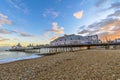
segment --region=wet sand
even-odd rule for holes
[[[26,60],[13,62],[11,63],[0,64],[0,80],[120,80],[120,50],[83,50],[81,51],[71,52],[61,53],[53,55],[46,56],[41,58]]]

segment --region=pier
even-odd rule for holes
[[[63,52],[74,51],[81,50],[83,48],[89,49],[99,47],[103,47],[105,49],[110,49],[112,45],[112,49],[117,49],[117,46],[120,46],[120,43],[98,43],[96,44],[77,44],[79,45],[75,44],[77,45],[72,44],[68,45],[58,45],[54,46],[48,45],[37,46],[30,48],[16,49],[11,49],[8,51],[14,51],[29,52],[34,52],[32,53],[37,52],[39,54],[41,54],[43,53],[41,51],[43,48],[44,50],[46,52],[42,54],[44,54],[51,54]]]

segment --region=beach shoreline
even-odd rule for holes
[[[85,79],[92,80],[119,80],[120,78],[120,50],[82,50],[80,51],[70,52],[66,52],[53,55],[46,56],[38,58],[25,60],[22,60],[8,63],[0,64],[0,80],[87,80]]]

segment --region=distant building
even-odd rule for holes
[[[61,45],[65,45],[78,44],[94,44],[99,42],[98,37],[98,35],[87,36],[83,36],[72,34],[70,35],[65,35],[54,40],[50,42],[50,45],[54,46]]]
[[[19,42],[16,46],[12,46],[12,49],[23,49],[23,48]]]
[[[116,42],[120,42],[120,38],[119,38],[114,41]]]

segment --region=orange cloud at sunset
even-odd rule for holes
[[[78,11],[80,12],[75,12],[73,15],[74,17],[78,19],[82,18],[83,14],[83,11]]]
[[[100,39],[102,40],[107,38],[106,37],[110,39],[111,40],[113,40],[117,38],[120,38],[119,34],[120,36],[120,20],[118,19],[111,18],[107,18],[100,21],[101,22],[96,22],[92,24],[87,26],[87,29],[85,29],[79,32],[79,34],[83,34],[88,33],[88,35],[91,35],[98,34]]]

